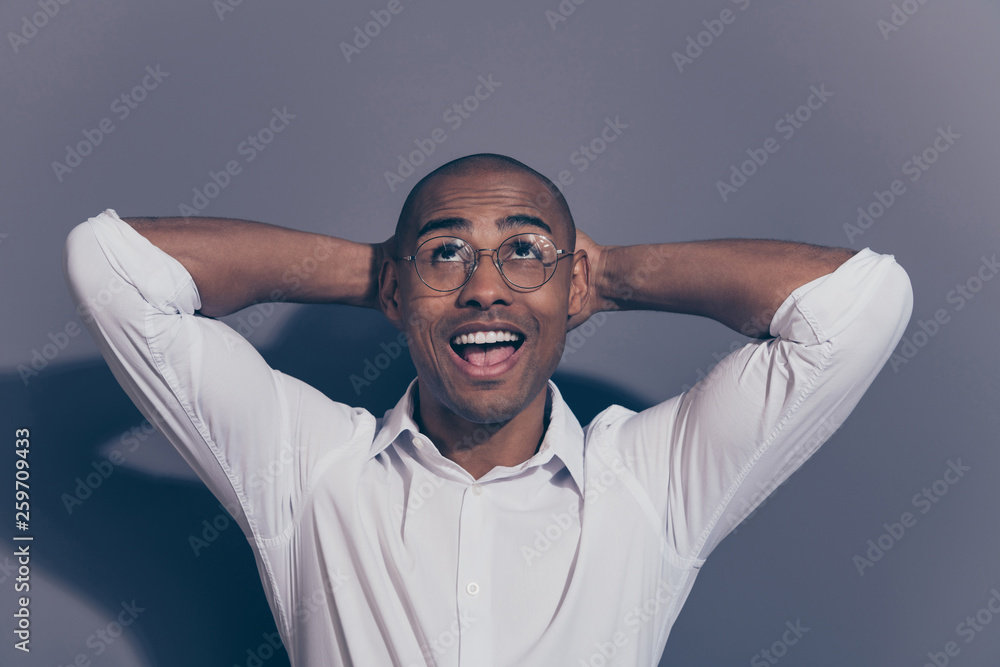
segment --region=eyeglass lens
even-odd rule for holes
[[[418,275],[432,289],[446,291],[459,288],[468,280],[475,265],[477,254],[470,244],[456,237],[438,237],[425,242],[417,249],[416,264]],[[497,253],[501,272],[512,285],[527,289],[535,288],[545,283],[550,276],[558,255],[555,246],[544,236],[528,233],[511,237],[502,244]]]

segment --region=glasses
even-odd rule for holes
[[[552,241],[540,234],[523,233],[507,238],[498,249],[474,249],[468,242],[456,237],[444,236],[428,239],[419,245],[414,255],[400,258],[406,261],[413,261],[417,274],[430,289],[441,292],[454,291],[464,286],[477,268],[480,252],[489,251],[495,265],[503,277],[511,286],[522,289],[534,289],[542,286],[554,275],[558,260],[568,256],[566,250],[557,249]]]

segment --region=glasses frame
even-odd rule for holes
[[[487,248],[473,249],[474,260],[472,266],[462,284],[454,288],[443,290],[431,286],[421,275],[416,262],[416,257],[422,246],[432,241],[440,239],[455,239],[471,247],[471,243],[462,238],[448,235],[443,235],[430,238],[420,243],[415,250],[415,254],[399,258],[399,261],[412,261],[416,274],[425,285],[431,290],[442,293],[453,292],[463,288],[469,281],[479,266],[480,254],[485,251],[490,252],[492,261],[504,281],[511,287],[517,290],[530,291],[538,289],[545,285],[555,274],[555,270],[540,284],[534,287],[522,287],[512,282],[506,275],[503,270],[502,264],[499,259],[499,249],[512,239],[524,235],[530,235],[544,239],[554,247],[555,243],[545,235],[532,232],[520,232],[509,237],[502,242],[498,248]],[[570,251],[556,248],[556,256],[555,267],[558,268],[558,260],[574,255]]]

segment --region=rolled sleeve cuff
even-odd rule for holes
[[[72,266],[73,261],[88,257],[86,253],[74,252],[79,246],[96,241],[113,271],[121,280],[130,285],[151,305],[161,312],[193,314],[201,307],[201,299],[191,275],[179,261],[157,247],[120,218],[113,208],[89,219],[72,230],[67,240],[66,249],[67,275],[81,277],[89,272],[87,266]],[[113,298],[114,286],[92,289],[88,289],[77,280],[73,280],[84,293],[79,295],[91,310],[101,309],[103,300]],[[102,298],[101,289],[106,289],[113,293]]]
[[[908,276],[892,255],[877,253],[866,247],[845,262],[833,272],[802,285],[791,293],[776,311],[769,328],[770,334],[775,337],[804,344],[819,344],[837,336],[858,319],[859,313],[874,305],[883,310],[885,316],[882,320],[889,336],[904,329],[912,311],[912,290]]]

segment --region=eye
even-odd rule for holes
[[[518,240],[511,243],[511,247],[508,256],[508,260],[531,260],[529,259],[539,260],[543,257],[541,249],[537,243],[522,240]]]
[[[461,262],[465,260],[462,255],[463,245],[456,242],[446,241],[434,248],[430,257],[431,261],[436,263],[453,262]]]

